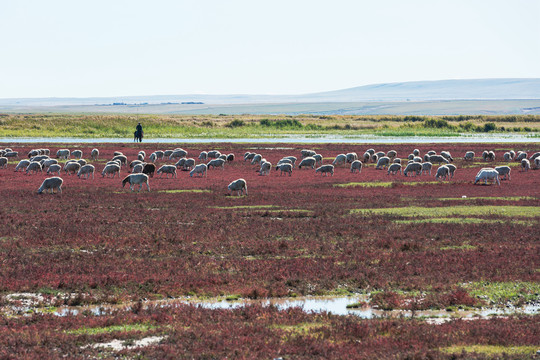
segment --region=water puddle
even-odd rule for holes
[[[181,143],[246,143],[261,144],[284,143],[338,143],[361,144],[390,144],[413,143],[523,143],[540,142],[540,136],[532,135],[497,133],[493,134],[487,133],[485,134],[461,134],[454,136],[382,136],[365,134],[359,135],[287,135],[272,137],[244,138],[145,138],[143,143],[159,143],[168,144],[172,143],[176,144]],[[22,137],[6,138],[0,138],[0,143],[4,144],[25,143],[133,143],[132,139],[122,138],[82,138],[60,137],[38,137],[26,138]]]

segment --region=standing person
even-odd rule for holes
[[[143,134],[144,134],[143,131],[141,123],[139,122],[137,126],[136,125],[136,130],[134,134],[134,141],[137,141],[138,138],[139,142],[142,142]]]

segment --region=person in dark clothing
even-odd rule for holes
[[[137,139],[139,142],[142,142],[143,135],[143,131],[141,123],[138,123],[137,127],[136,125],[136,130],[134,133],[134,140],[136,143]]]

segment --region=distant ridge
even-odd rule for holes
[[[68,98],[20,98],[0,99],[0,110],[11,107],[40,106],[111,105],[115,103],[122,103],[133,106],[137,104],[153,105],[160,104],[190,102],[202,102],[206,104],[255,104],[344,102],[397,101],[430,101],[463,100],[495,100],[540,99],[540,78],[506,78],[504,79],[481,79],[422,81],[376,84],[325,92],[297,95],[247,95],[243,94],[223,95],[197,95],[193,94],[181,95],[124,96],[108,97]]]

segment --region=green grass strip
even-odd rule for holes
[[[439,198],[436,200],[445,201],[455,201],[459,200],[463,201],[470,200],[498,200],[509,201],[530,200],[539,200],[539,198],[530,196],[515,196],[511,197],[477,197],[455,198]]]
[[[491,303],[498,304],[504,304],[508,302],[513,303],[517,301],[524,302],[532,302],[537,301],[540,297],[540,283],[528,282],[497,282],[481,281],[463,284],[463,286],[471,295],[476,297],[480,296],[487,297]]]
[[[66,331],[67,334],[80,335],[95,335],[107,333],[118,332],[128,332],[135,331],[146,332],[152,329],[157,328],[155,326],[146,324],[127,324],[125,325],[116,325],[104,327],[90,328],[85,327],[73,330]]]
[[[437,223],[448,224],[452,223],[459,224],[487,224],[502,223],[506,223],[510,221],[515,224],[530,226],[536,223],[532,221],[514,220],[491,219],[471,218],[465,218],[457,217],[455,218],[433,218],[423,219],[401,220],[394,220],[393,222],[397,224],[412,224],[433,223]]]
[[[408,207],[387,208],[369,209],[351,209],[350,214],[364,214],[387,215],[410,217],[418,217],[441,218],[452,216],[486,216],[491,215],[513,217],[540,217],[540,207],[532,206],[460,206],[438,207],[417,207],[412,206]]]
[[[513,346],[491,345],[455,345],[439,349],[441,352],[449,354],[460,354],[464,351],[468,353],[473,353],[484,354],[490,356],[499,356],[504,353],[508,355],[517,355],[526,356],[531,359],[536,352],[539,346]]]

